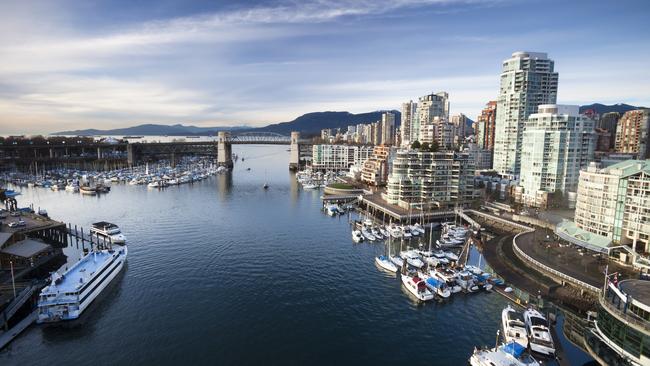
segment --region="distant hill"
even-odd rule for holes
[[[305,137],[318,135],[322,129],[339,128],[345,129],[350,125],[375,122],[381,120],[381,116],[384,111],[379,111],[364,113],[354,114],[347,112],[341,112],[327,111],[325,112],[315,112],[305,114],[291,121],[274,124],[259,128],[252,129],[249,131],[272,132],[288,135],[292,131],[299,131]],[[396,114],[396,126],[399,126],[401,114],[397,111],[390,111]]]
[[[52,133],[52,135],[69,135],[80,136],[103,135],[108,135],[157,136],[161,135],[178,136],[205,135],[215,135],[218,131],[229,130],[229,131],[250,128],[246,126],[226,127],[206,127],[186,126],[179,124],[172,125],[150,124],[143,124],[141,125],[124,128],[103,130],[95,129],[88,129],[68,131],[64,131]]]
[[[620,104],[622,103],[611,105],[606,105],[598,103],[593,104],[580,106],[580,114],[587,110],[591,109],[595,110],[597,114],[602,114],[610,112],[618,112],[622,114],[628,111],[633,110],[639,109],[645,107],[639,107],[626,104]]]

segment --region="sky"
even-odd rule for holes
[[[349,111],[355,113],[400,108],[401,103],[438,90],[450,92],[451,113],[464,113],[474,120],[487,101],[496,98],[502,62],[517,50],[547,52],[559,73],[558,104],[622,103],[650,106],[650,2],[645,0],[596,1],[512,0],[379,0],[228,1],[114,0],[57,1],[1,0],[0,5],[0,134],[33,134],[85,128],[109,129],[147,123],[173,124],[178,123],[205,126],[262,125],[291,120],[302,114],[317,111]]]

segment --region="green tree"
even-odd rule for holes
[[[414,149],[419,149],[421,146],[420,142],[416,140],[417,141],[415,141],[411,144],[411,148]]]
[[[422,142],[420,149],[422,151],[429,151],[430,147],[429,143],[425,143],[427,142],[423,143]]]
[[[437,152],[439,150],[439,146],[438,142],[434,140],[431,144],[429,148],[429,151],[432,152]]]

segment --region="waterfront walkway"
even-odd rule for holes
[[[590,251],[572,244],[563,244],[553,239],[554,235],[551,231],[538,229],[534,232],[521,234],[516,241],[517,247],[523,252],[535,260],[566,275],[588,284],[597,288],[601,288],[604,284],[605,278],[605,268],[607,265],[609,273],[620,272],[624,278],[634,276],[633,271],[615,262],[608,259],[607,255]]]

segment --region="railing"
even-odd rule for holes
[[[519,236],[529,232],[523,232],[516,235],[513,239],[513,249],[517,255],[524,258],[535,266],[540,268],[562,279],[566,280],[596,293],[597,293],[601,290],[597,287],[593,286],[563,273],[543,264],[525,253],[517,246],[516,241]]]
[[[610,302],[606,300],[603,296],[599,296],[600,303],[603,307],[608,309],[613,314],[625,322],[636,326],[646,331],[646,332],[650,332],[650,322],[642,320],[623,312]]]

